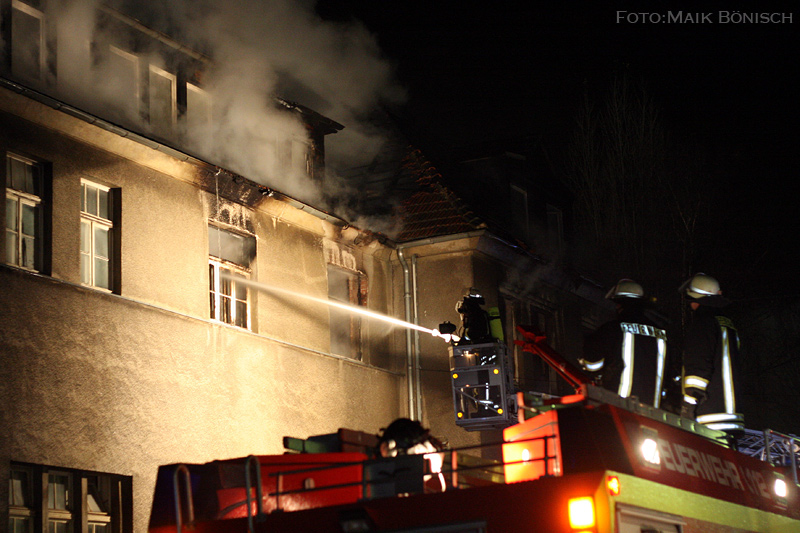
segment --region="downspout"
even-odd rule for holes
[[[407,378],[408,410],[410,420],[416,420],[416,407],[414,381],[414,364],[412,344],[412,329],[406,329],[406,348],[407,370],[406,374]],[[405,320],[410,323],[412,319],[411,284],[408,264],[406,260],[402,249],[397,249],[398,258],[403,270]]]
[[[420,338],[418,330],[413,330],[414,342],[414,359],[415,381],[416,411],[418,415],[418,419],[422,421],[423,410],[422,405],[422,397],[420,372],[421,368],[420,359]],[[411,279],[413,310],[413,324],[419,325],[417,275],[417,264],[418,254],[412,255]]]

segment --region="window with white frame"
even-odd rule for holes
[[[132,529],[132,485],[130,476],[85,471],[12,462],[9,477],[9,533],[32,533],[38,531],[50,533],[130,533]]]
[[[210,318],[215,320],[251,330],[250,290],[243,280],[250,279],[252,272],[251,266],[256,253],[256,241],[254,236],[236,233],[209,224],[208,228],[209,248],[209,278]]]
[[[12,72],[16,75],[31,80],[42,80],[45,66],[45,33],[44,16],[42,12],[27,4],[18,0],[11,0],[11,50]]]
[[[29,159],[9,153],[6,158],[5,250],[5,261],[9,264],[36,271],[41,270],[42,250],[42,199],[43,173],[41,165]]]
[[[149,107],[150,123],[156,133],[169,133],[173,128],[176,120],[177,112],[176,101],[177,87],[176,76],[151,64],[149,71]]]
[[[82,285],[109,290],[113,287],[113,272],[112,265],[114,238],[112,213],[111,188],[85,180],[81,180],[81,244],[80,248],[81,280]]]

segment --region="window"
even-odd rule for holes
[[[561,209],[547,203],[546,210],[547,208],[547,225],[549,237],[553,245],[560,248],[563,244],[564,235],[563,222],[563,214]]]
[[[511,185],[511,201],[510,203],[512,220],[516,229],[520,232],[520,236],[523,240],[527,240],[529,236],[529,220],[528,197],[527,191],[515,185]]]
[[[112,259],[114,255],[114,225],[112,216],[113,208],[111,189],[82,179],[81,184],[81,283],[87,286],[108,290],[112,290],[114,280]]]
[[[44,16],[42,12],[18,0],[12,0],[11,25],[11,52],[12,70],[15,75],[31,80],[42,80],[45,62],[45,51]]]
[[[71,523],[73,519],[72,509],[73,505],[72,501],[71,480],[70,474],[62,472],[52,472],[47,474],[47,531],[50,533],[67,533],[71,528]]]
[[[161,69],[151,65],[150,68],[149,103],[150,123],[156,133],[169,133],[173,128],[176,118],[176,76]]]
[[[536,330],[545,334],[548,340],[548,344],[557,350],[559,349],[560,313],[556,308],[549,306],[544,300],[522,300],[505,297],[506,318],[511,335],[516,339],[519,335],[516,331],[517,324],[531,326]],[[517,386],[523,390],[535,391],[555,395],[562,395],[569,394],[566,382],[559,380],[556,372],[540,358],[522,350],[521,346],[515,345],[513,349]]]
[[[5,236],[5,261],[9,264],[32,270],[40,271],[42,260],[42,199],[43,177],[42,167],[33,161],[10,153],[7,157],[6,173]]]
[[[211,100],[209,94],[202,89],[192,84],[187,83],[186,127],[191,137],[201,139],[208,135],[211,122]]]
[[[250,303],[250,292],[247,286],[239,281],[251,278],[251,266],[256,250],[255,237],[238,234],[209,224],[208,228],[209,244],[209,268],[210,314],[211,319],[251,330]]]
[[[331,353],[361,360],[361,316],[331,306],[330,311],[330,331]],[[349,271],[333,265],[328,265],[328,291],[329,299],[344,304],[356,306],[366,305],[367,283],[366,277],[362,276],[358,272]]]
[[[299,173],[305,176],[312,176],[312,169],[311,149],[308,143],[302,141],[294,138],[291,143],[291,166],[294,172]]]
[[[28,469],[19,468],[11,470],[9,480],[9,525],[8,529],[9,533],[28,533],[32,532],[33,518],[32,485],[31,473]]]
[[[88,533],[105,533],[110,532],[111,514],[111,481],[107,476],[93,475],[86,478],[86,493],[87,521]]]
[[[107,79],[101,81],[107,84],[109,89],[114,96],[122,112],[129,118],[138,119],[140,92],[139,58],[135,55],[110,45],[109,64],[110,68]]]
[[[130,533],[132,529],[132,482],[130,476],[92,472],[12,462],[9,479],[9,533],[31,533],[38,531],[49,533]]]

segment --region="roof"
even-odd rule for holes
[[[396,210],[396,215],[402,222],[402,228],[393,240],[399,242],[405,242],[432,237],[462,233],[487,228],[486,223],[482,220],[451,190],[442,184],[439,172],[422,154],[418,149],[410,148],[402,163],[405,171],[416,177],[415,182],[418,189],[403,200]]]

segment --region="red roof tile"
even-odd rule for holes
[[[432,237],[466,232],[487,227],[485,223],[478,218],[461,200],[456,194],[441,183],[441,176],[434,166],[422,156],[418,150],[412,150],[406,157],[403,163],[405,169],[417,177],[415,181],[419,190],[404,200],[396,213],[402,222],[402,228],[395,238],[396,241],[403,242]]]

